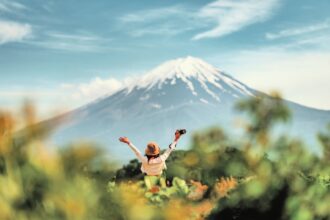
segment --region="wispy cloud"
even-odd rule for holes
[[[105,38],[86,32],[81,32],[72,34],[59,32],[47,32],[33,40],[27,41],[26,43],[50,49],[59,50],[69,51],[84,52],[96,52],[103,51],[108,48],[107,43],[112,40]]]
[[[215,23],[216,23],[216,26],[210,30],[203,32],[198,34],[193,37],[194,40],[199,40],[205,38],[211,38],[220,37],[237,31],[247,26],[251,25],[255,23],[262,22],[270,18],[273,13],[275,8],[279,5],[279,0],[262,0],[264,1],[256,0],[217,0],[205,6],[199,11],[198,15],[201,19],[205,19]]]
[[[0,45],[11,42],[19,42],[39,47],[56,50],[79,52],[99,52],[108,49],[107,43],[112,39],[101,37],[86,31],[73,31],[66,33],[55,31],[48,31],[49,28],[44,28],[42,27],[10,20],[4,20],[0,18]],[[23,13],[22,10],[29,9],[24,5],[16,1],[0,0],[0,15],[5,13],[12,14]],[[41,6],[47,6],[47,10],[53,5],[50,1]]]
[[[135,23],[148,22],[152,22],[156,20],[165,19],[169,17],[174,16],[176,17],[181,14],[185,14],[185,8],[179,5],[175,5],[173,6],[150,9],[146,10],[142,10],[134,13],[131,13],[121,16],[118,20],[124,23]]]
[[[127,33],[134,37],[141,37],[147,35],[174,36],[185,32],[193,29],[200,24],[200,23],[195,20],[195,16],[193,12],[188,8],[181,5],[173,5],[173,6],[143,10],[128,14],[122,16],[118,18],[121,27],[123,27]]]
[[[187,31],[204,29],[211,29],[197,34],[191,39],[196,40],[207,38],[221,37],[239,30],[249,25],[267,20],[272,15],[280,0],[216,0],[200,8],[191,8],[181,5],[175,5],[167,7],[144,10],[124,15],[118,19],[122,27],[124,27],[132,36],[137,37],[147,35],[160,35],[173,36]],[[210,28],[213,24],[216,27]]]
[[[30,24],[24,23],[19,22],[0,18],[0,45],[3,44],[11,42],[20,42],[32,35],[32,28]],[[20,3],[13,1],[4,0],[0,0],[0,15],[7,13],[10,14],[15,14],[19,12],[24,9],[28,8],[24,5]]]
[[[31,25],[27,24],[17,23],[19,22],[10,21],[0,20],[0,45],[3,44],[10,42],[19,42],[27,38],[31,35],[32,31],[32,29]]]
[[[20,3],[13,1],[4,0],[0,0],[0,12],[5,12],[14,13],[18,10],[26,9],[28,8],[24,5]]]
[[[48,32],[47,34],[48,36],[53,38],[65,40],[82,41],[88,41],[93,42],[103,40],[102,38],[97,36],[93,34],[88,33],[74,34],[69,34],[58,32]]]
[[[282,30],[276,33],[266,33],[266,38],[270,40],[272,40],[282,38],[295,36],[312,33],[316,32],[330,29],[330,21],[328,18],[327,20],[322,22],[306,26],[287,29]]]
[[[147,27],[141,28],[134,30],[129,31],[130,35],[134,37],[141,37],[147,35],[153,35],[170,36],[174,36],[178,34],[183,33],[193,29],[190,27],[185,27],[179,28],[175,26],[171,25],[160,25],[160,26],[156,28],[154,27]]]
[[[53,1],[43,1],[43,5],[42,3],[41,7],[48,12],[52,12],[53,10],[53,9],[55,2]]]

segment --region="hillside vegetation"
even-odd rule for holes
[[[23,121],[28,128],[18,133],[14,131],[19,119],[7,112],[0,112],[0,220],[53,219],[126,219],[130,220],[147,219],[282,219],[303,220],[330,219],[330,126],[317,135],[323,149],[323,154],[319,156],[309,153],[303,143],[284,134],[275,138],[271,136],[272,128],[279,123],[284,123],[290,119],[290,113],[279,95],[273,94],[272,98],[262,97],[243,100],[236,104],[236,109],[244,113],[249,120],[244,123],[245,135],[239,140],[227,135],[219,126],[195,133],[192,137],[190,149],[186,151],[178,150],[173,153],[167,163],[166,178],[144,177],[140,172],[140,163],[134,159],[119,169],[115,169],[115,163],[105,159],[103,150],[93,144],[85,143],[71,145],[55,149],[46,146],[48,129],[35,124],[36,120],[34,109],[28,103],[23,109]]]

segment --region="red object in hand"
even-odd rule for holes
[[[128,144],[130,143],[129,139],[126,137],[120,137],[119,140],[121,142]]]
[[[175,133],[175,140],[178,140],[179,139],[181,135],[179,131],[177,130]]]

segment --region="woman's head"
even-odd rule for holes
[[[148,156],[156,156],[160,154],[160,149],[157,143],[155,142],[149,142],[147,145],[147,146],[145,150],[145,154]]]

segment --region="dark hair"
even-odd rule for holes
[[[149,163],[150,159],[159,157],[159,154],[155,155],[145,155],[147,158]]]

